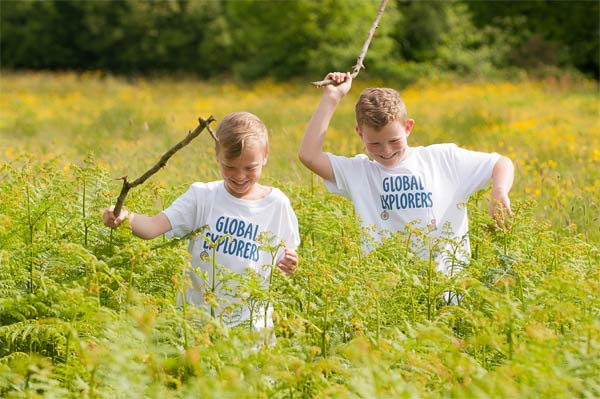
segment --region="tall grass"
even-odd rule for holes
[[[249,88],[187,80],[126,80],[96,75],[3,73],[0,96],[0,177],[0,395],[9,398],[32,397],[112,398],[116,397],[349,398],[600,397],[600,269],[598,203],[600,195],[598,87],[586,82],[455,83],[439,82],[400,89],[416,125],[410,140],[414,146],[443,141],[510,156],[517,164],[517,179],[512,195],[515,217],[511,231],[491,228],[486,212],[489,193],[481,191],[470,201],[472,256],[470,267],[454,277],[441,276],[406,250],[407,235],[401,233],[385,246],[365,257],[359,250],[361,232],[349,201],[326,193],[321,184],[299,165],[295,155],[305,126],[321,92],[306,85],[263,82]],[[116,177],[143,173],[162,153],[195,126],[197,116],[219,118],[233,110],[248,110],[260,116],[271,130],[271,152],[264,180],[281,188],[289,196],[298,215],[302,236],[301,267],[290,279],[276,272],[268,293],[243,276],[249,296],[243,304],[264,301],[275,304],[275,346],[268,346],[248,328],[228,329],[199,309],[175,307],[176,292],[187,284],[183,271],[188,261],[184,242],[147,242],[133,237],[127,227],[112,231],[101,226],[100,213],[115,200],[120,187]],[[168,166],[128,196],[126,207],[151,214],[167,206],[193,181],[218,179],[210,137],[203,135],[171,159]],[[364,83],[359,81],[335,117],[327,144],[332,151],[349,154],[362,150],[353,130],[353,102]],[[442,292],[459,292],[461,299],[457,306],[444,306]]]

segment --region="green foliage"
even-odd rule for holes
[[[176,70],[206,72],[206,65],[202,61],[201,45],[205,37],[203,26],[208,26],[220,4],[209,1],[196,1],[192,3],[174,0],[154,2],[147,1],[127,0],[117,2],[64,0],[60,1],[12,1],[2,2],[2,59],[11,61],[6,66],[31,68],[104,70],[125,73]]]
[[[225,2],[225,8],[230,25],[236,27],[232,32],[235,49],[233,71],[247,81],[266,76],[271,76],[277,79],[285,79],[299,75],[320,76],[331,70],[349,69],[355,63],[359,51],[378,9],[378,2],[357,0],[351,1],[330,0],[323,2],[301,1],[285,2],[246,1],[242,2]],[[384,26],[369,53],[369,57],[377,62],[387,57],[391,47],[386,33],[388,29]],[[389,18],[393,18],[394,10],[392,5],[388,11]]]
[[[124,74],[185,72],[205,78],[231,76],[247,81],[270,77],[278,80],[300,77],[320,78],[332,70],[349,70],[353,66],[379,6],[380,0],[305,0],[287,1],[161,0],[83,1],[71,0],[27,1],[5,0],[0,3],[0,49],[4,68],[79,70],[98,70]],[[481,75],[514,67],[534,71],[550,67],[573,68],[598,78],[599,58],[598,17],[598,3],[591,1],[524,1],[512,2],[391,0],[388,4],[366,59],[367,73],[373,78],[396,77],[402,81],[413,81],[418,77],[428,77],[431,71]]]
[[[600,395],[597,376],[600,371],[600,346],[599,247],[569,230],[552,229],[531,217],[535,204],[515,202],[512,228],[506,232],[493,227],[483,207],[485,192],[469,201],[473,255],[470,266],[450,277],[435,272],[430,263],[412,255],[407,244],[412,231],[402,232],[367,256],[361,254],[359,242],[366,235],[358,226],[351,204],[345,199],[330,196],[324,189],[290,183],[283,186],[298,214],[302,238],[300,268],[291,278],[274,272],[269,291],[249,276],[235,276],[244,287],[244,306],[254,301],[273,304],[276,342],[272,345],[245,327],[227,329],[201,309],[175,306],[175,295],[185,284],[186,251],[182,242],[150,244],[132,236],[127,226],[113,231],[102,227],[99,214],[117,193],[108,189],[109,174],[91,158],[76,167],[58,159],[42,162],[24,154],[0,165],[4,183],[0,188],[0,394],[4,397],[70,397],[75,398],[146,397],[327,398],[400,397],[447,398],[495,397],[592,397]],[[157,195],[173,197],[171,190],[146,188],[128,199],[129,207],[152,210]],[[446,291],[458,294],[458,304],[448,306],[443,295]],[[264,244],[275,251],[279,245],[265,238]]]
[[[488,191],[477,194],[469,202],[472,256],[470,266],[452,276],[443,276],[409,250],[408,240],[419,231],[402,231],[366,257],[359,248],[364,236],[349,201],[329,194],[293,160],[305,123],[320,95],[316,91],[265,82],[251,90],[190,80],[127,80],[104,76],[32,74],[3,75],[3,111],[0,122],[6,146],[0,171],[0,396],[8,398],[218,397],[245,398],[409,398],[600,397],[600,333],[598,196],[597,91],[592,82],[558,82],[419,85],[402,91],[411,113],[418,122],[414,146],[449,139],[467,146],[505,153],[515,161],[518,173],[512,197],[515,216],[509,231],[495,229],[487,215]],[[258,274],[232,275],[217,267],[214,271],[240,287],[239,303],[214,303],[223,314],[240,308],[274,304],[274,336],[257,334],[245,325],[229,329],[203,309],[176,305],[177,294],[188,284],[186,240],[139,240],[126,225],[113,231],[101,225],[101,212],[116,199],[122,174],[140,175],[207,108],[218,118],[233,108],[248,108],[264,118],[274,139],[263,183],[280,187],[289,197],[300,221],[301,237],[299,270],[289,278],[275,270],[268,290]],[[170,161],[166,169],[129,194],[126,207],[150,215],[163,209],[184,191],[191,178],[204,181],[216,177],[211,139],[205,135]],[[361,150],[353,129],[352,100],[341,102],[328,146],[348,155]],[[24,122],[30,122],[30,137],[21,135]],[[274,250],[279,244],[265,239],[264,246]],[[82,155],[91,150],[103,150],[94,157]],[[35,155],[14,149],[31,148]],[[457,298],[451,306],[447,292]]]
[[[510,61],[519,67],[533,68],[545,65],[573,66],[585,73],[598,79],[600,72],[600,37],[598,33],[600,29],[600,4],[596,1],[577,0],[573,1],[554,1],[550,2],[535,0],[504,2],[485,2],[468,0],[464,2],[474,14],[473,22],[479,27],[489,26],[498,28],[509,27],[517,40],[512,47],[509,57]],[[511,23],[518,20],[517,24]],[[508,20],[510,25],[506,26]]]
[[[443,34],[448,28],[448,19],[447,15],[450,8],[449,3],[439,2],[409,1],[398,1],[398,7],[401,12],[402,18],[396,26],[393,35],[394,39],[398,42],[398,48],[403,59],[411,60],[417,62],[423,62],[432,61],[435,57]]]

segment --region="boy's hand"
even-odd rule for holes
[[[115,217],[113,211],[115,206],[109,206],[104,212],[102,219],[105,226],[112,228],[116,228],[128,217],[130,213],[126,210],[122,209],[119,217]]]
[[[285,253],[281,260],[277,263],[277,267],[288,276],[292,274],[298,264],[298,255],[293,249],[285,248]]]
[[[510,229],[510,218],[513,216],[510,205],[510,200],[507,194],[501,192],[497,193],[492,190],[492,196],[490,204],[489,213],[490,217],[494,219],[497,227],[504,229]]]
[[[331,85],[324,86],[325,93],[331,95],[335,96],[338,100],[345,96],[349,92],[351,88],[352,82],[352,75],[348,72],[344,73],[340,72],[332,72],[327,75],[325,79],[334,81],[335,83]]]

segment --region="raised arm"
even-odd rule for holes
[[[501,156],[494,166],[492,176],[492,189],[490,207],[489,213],[495,220],[498,226],[508,228],[509,226],[507,219],[507,217],[512,216],[512,211],[510,205],[509,193],[512,187],[514,179],[514,166],[511,160],[505,156]]]
[[[325,77],[335,81],[338,85],[329,85],[324,87],[322,96],[320,102],[307,127],[299,151],[299,158],[304,165],[319,176],[328,181],[335,182],[335,178],[329,158],[323,151],[323,145],[329,124],[337,106],[341,100],[349,91],[351,87],[352,79],[350,73],[331,72]]]
[[[114,206],[111,206],[106,209],[103,215],[103,222],[107,227],[114,228],[118,227],[126,218],[129,219],[129,223],[132,230],[133,234],[140,238],[150,240],[171,230],[171,225],[167,217],[162,212],[152,217],[140,214],[135,214],[124,209],[123,209],[116,219],[113,212]]]

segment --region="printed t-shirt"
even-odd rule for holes
[[[191,286],[185,291],[185,301],[206,306],[203,293],[212,286],[213,256],[212,242],[216,243],[216,263],[235,273],[243,273],[248,269],[252,269],[263,277],[263,286],[267,289],[270,272],[270,265],[276,264],[284,254],[284,247],[295,249],[300,242],[297,219],[288,199],[279,189],[273,188],[266,197],[256,200],[246,200],[237,198],[228,193],[222,180],[208,183],[195,183],[169,207],[163,212],[169,220],[172,230],[166,234],[168,238],[181,237],[198,229],[202,229],[203,234],[189,241],[188,251],[191,255],[192,270],[190,270]],[[217,289],[217,297],[221,299],[221,306],[238,301],[235,292],[236,282],[228,281]],[[250,319],[250,311],[247,306],[235,306],[236,312],[222,315],[226,323],[230,327]],[[259,240],[261,236],[270,235],[274,238],[269,244],[275,246],[282,242],[286,245],[276,251],[274,263],[270,252],[262,249]],[[254,310],[253,324],[256,329],[264,328],[264,307]],[[268,308],[267,327],[272,326],[271,314],[272,306]],[[203,273],[208,279],[202,279]],[[217,286],[221,282],[217,278]]]
[[[458,259],[467,262],[470,251],[466,203],[470,195],[478,190],[486,187],[491,178],[494,165],[501,155],[494,153],[484,153],[464,149],[452,144],[436,144],[425,147],[413,147],[411,155],[394,167],[388,168],[362,154],[351,158],[329,154],[336,182],[325,181],[328,190],[352,200],[355,209],[361,220],[361,224],[369,231],[373,242],[363,239],[362,248],[368,252],[375,248],[373,243],[379,243],[392,232],[404,231],[407,223],[424,232],[430,241],[441,243],[440,252],[446,252],[459,242],[460,249]],[[411,243],[416,253],[425,258],[429,258],[429,249],[425,241],[416,239]],[[448,259],[444,256],[438,256],[438,269],[448,273]]]

